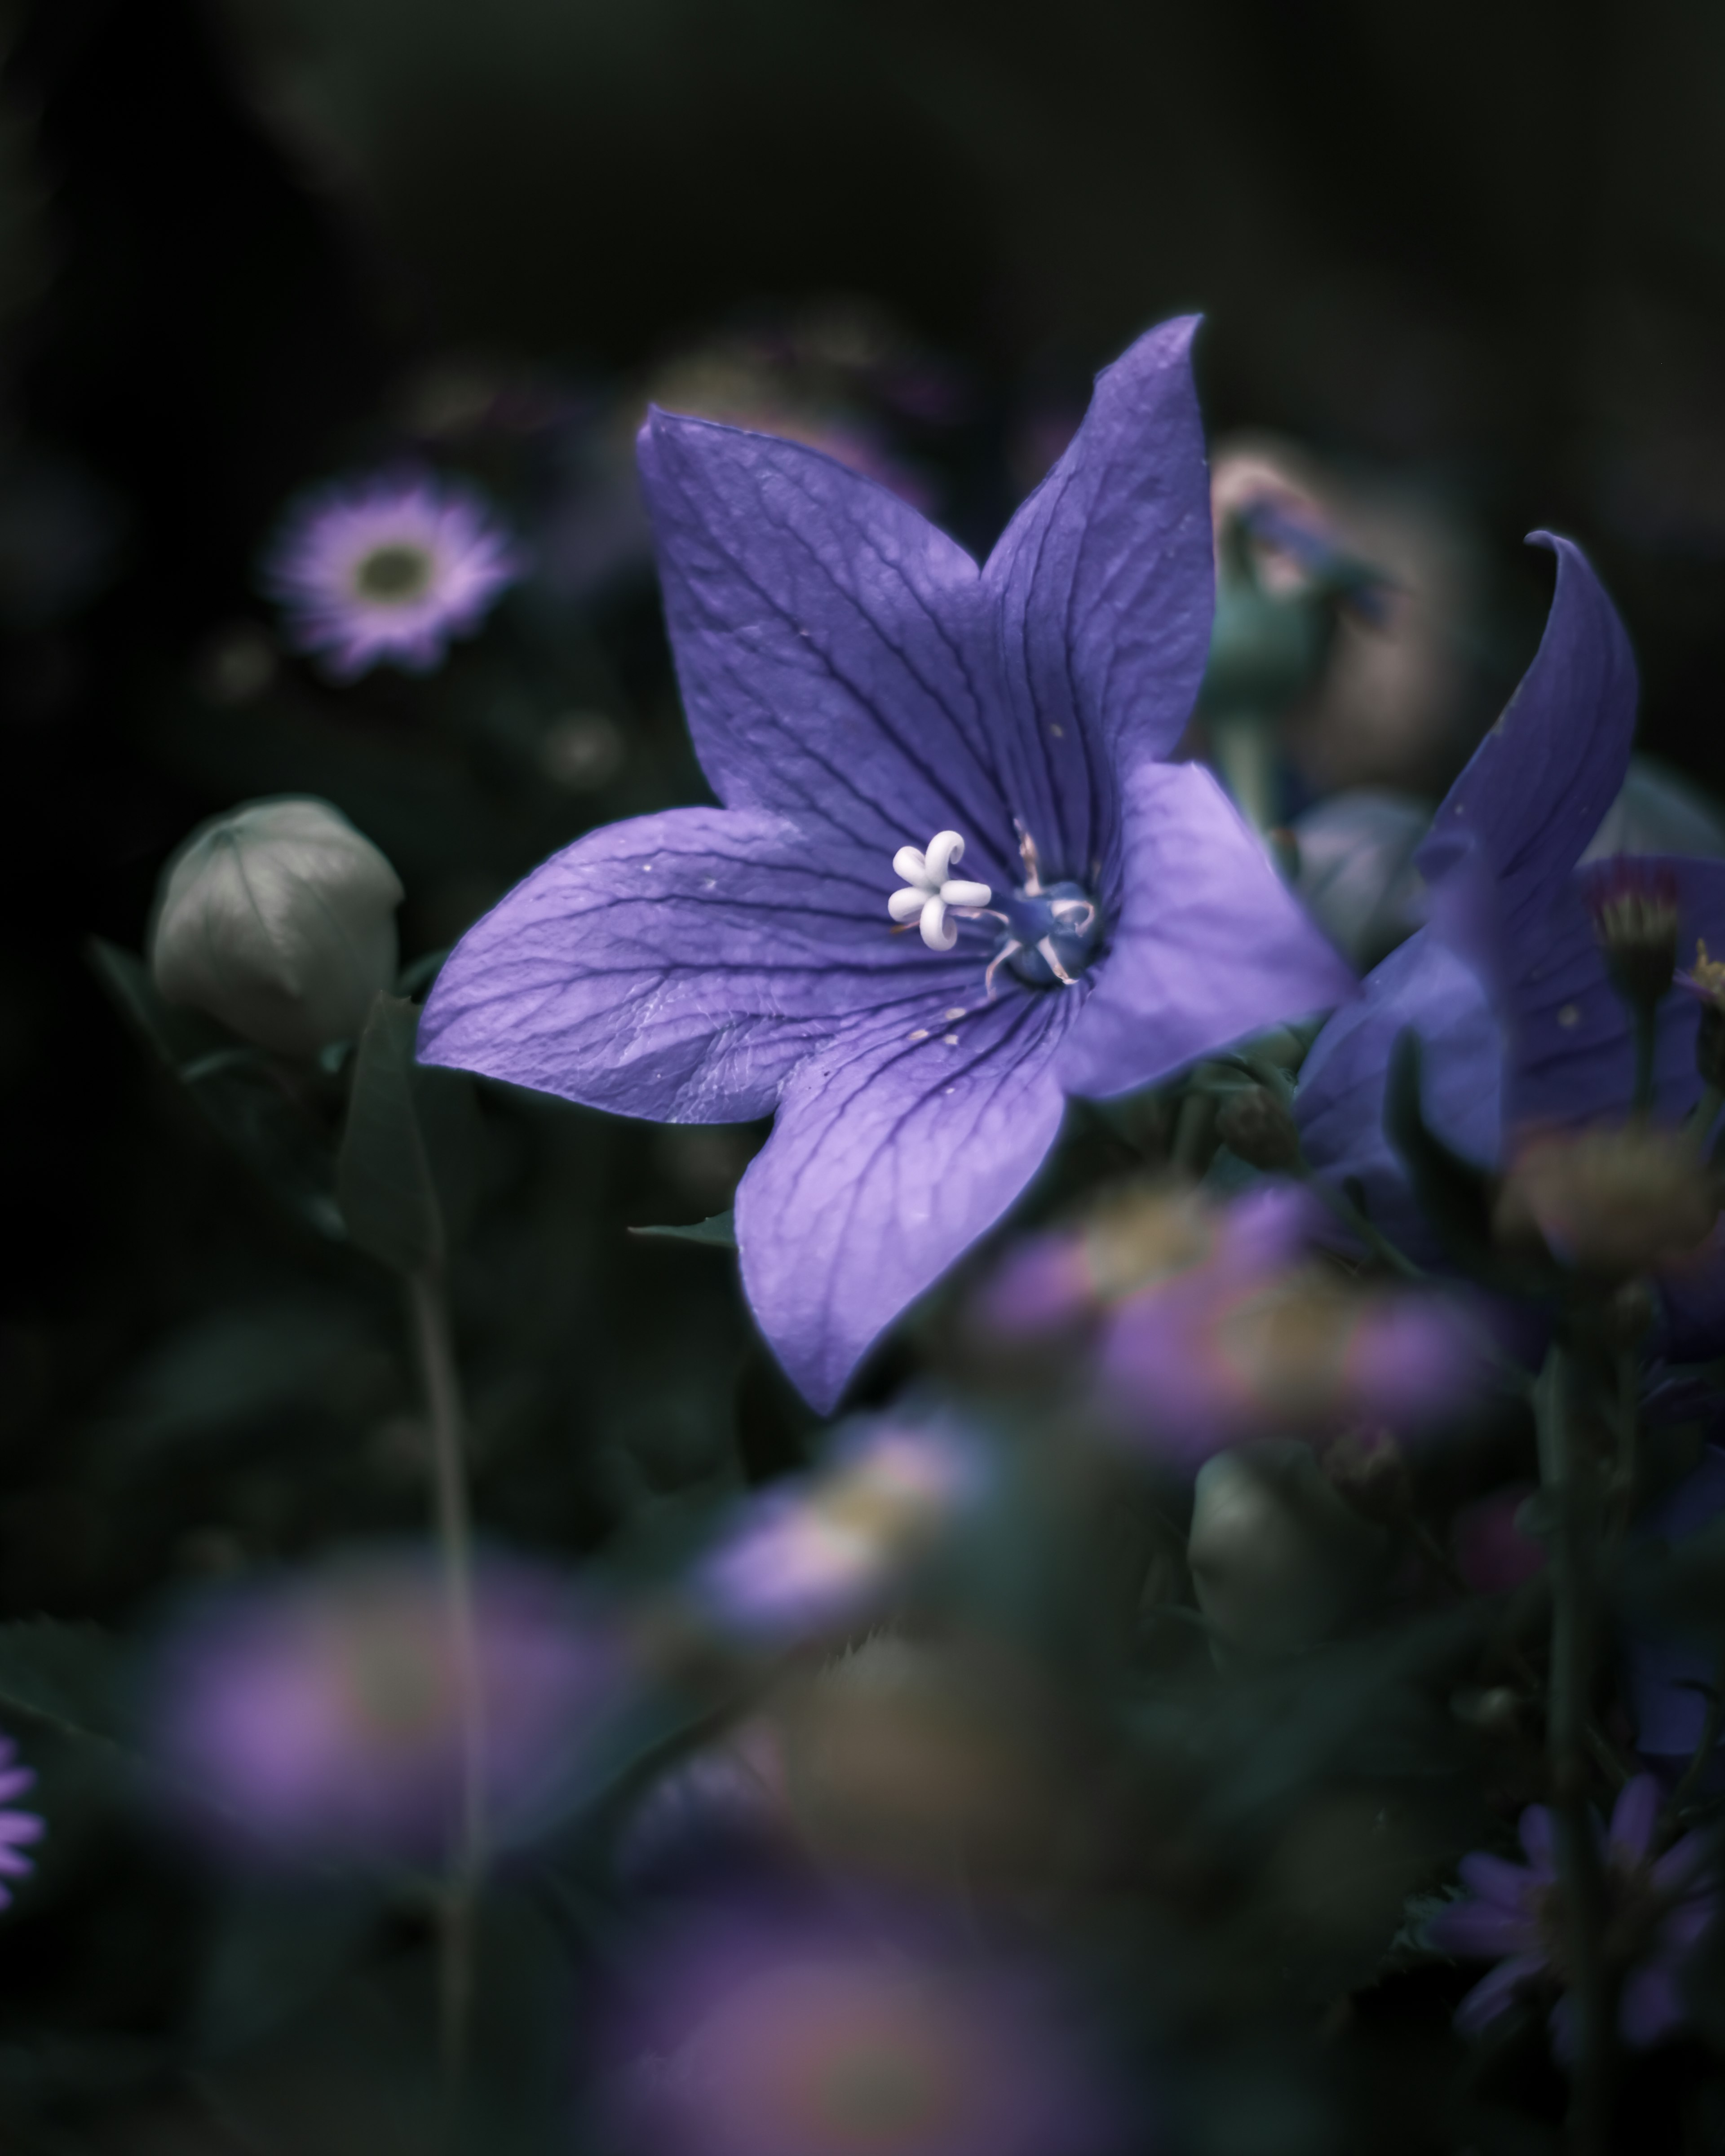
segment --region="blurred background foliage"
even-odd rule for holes
[[[192,1584],[424,1518],[424,1440],[390,1283],[255,1188],[98,985],[85,939],[139,950],[160,865],[197,819],[241,798],[291,789],[331,798],[390,856],[405,883],[404,956],[435,954],[530,865],[592,824],[701,795],[667,663],[628,453],[647,395],[841,445],[983,548],[1076,423],[1092,371],[1158,317],[1201,307],[1200,381],[1213,436],[1304,473],[1367,553],[1433,601],[1420,676],[1448,685],[1418,724],[1384,727],[1382,683],[1296,719],[1307,798],[1348,781],[1435,795],[1538,640],[1547,579],[1519,543],[1538,524],[1581,539],[1624,609],[1644,672],[1644,747],[1725,791],[1718,685],[1725,679],[1725,14],[1703,0],[1455,0],[1442,8],[1358,0],[13,0],[0,21],[0,714],[9,762],[0,980],[8,1294],[0,1342],[0,1614],[128,1625]],[[531,1097],[485,1092],[468,1175],[472,1226],[454,1279],[482,1524],[521,1546],[577,1556],[679,1491],[762,1480],[799,1459],[809,1421],[754,1339],[726,1258],[624,1229],[721,1213],[760,1132],[630,1127]],[[102,1810],[100,1748],[54,1728],[105,1725],[100,1650],[62,1635],[60,1686],[33,1727],[54,1831],[0,1967],[0,1990],[39,2034],[0,2053],[0,2087],[130,2088],[205,1981],[189,1928],[203,1888]],[[424,685],[383,672],[339,692],[280,650],[254,583],[257,555],[287,496],[325,474],[408,457],[441,462],[484,483],[531,541],[536,567],[488,631]],[[339,2083],[353,2024],[331,2005],[305,2040]],[[267,2112],[281,2062],[262,2056],[244,2099]],[[1261,2087],[1296,2104],[1270,2034]],[[1313,1824],[1314,1850],[1353,1831],[1346,1811]]]

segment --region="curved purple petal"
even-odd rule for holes
[[[1167,755],[1183,730],[1204,673],[1214,605],[1214,557],[1207,465],[1189,354],[1196,318],[1171,321],[1146,334],[1097,378],[1087,416],[1065,454],[1014,516],[986,565],[983,579],[998,600],[1002,665],[1016,752],[1014,809],[1038,838],[1045,868],[1115,893],[1113,774],[1144,757]]]
[[[1664,1897],[1686,1891],[1707,1871],[1717,1851],[1713,1835],[1708,1832],[1697,1830],[1682,1836],[1657,1859],[1649,1874],[1655,1889]]]
[[[1495,1902],[1464,1901],[1447,1906],[1426,1922],[1425,1935],[1430,1944],[1439,1952],[1461,1958],[1486,1959],[1537,1953],[1540,1941],[1537,1922],[1518,1912],[1512,1912]]]
[[[1002,718],[991,615],[976,564],[963,550],[897,496],[806,445],[654,409],[639,439],[640,470],[655,534],[666,616],[691,735],[708,779],[727,807],[779,810],[819,836],[823,865],[874,881],[884,905],[893,853],[951,826],[968,839],[965,873],[999,887],[1017,870],[1004,855],[1020,806],[1000,768]]]
[[[1648,2049],[1683,2028],[1688,2019],[1674,1969],[1656,1960],[1630,1969],[1625,1979],[1620,2002],[1619,2028],[1624,2041],[1634,2049]]]
[[[1617,1797],[1611,1817],[1608,1847],[1609,1855],[1622,1863],[1638,1864],[1648,1855],[1664,1796],[1659,1783],[1652,1774],[1639,1774],[1626,1784]]]
[[[1201,767],[1144,762],[1124,777],[1123,835],[1134,868],[1105,961],[1060,1057],[1060,1081],[1069,1091],[1104,1096],[1144,1085],[1245,1035],[1348,999],[1356,993],[1355,978],[1279,879],[1260,845],[1213,776]]]
[[[846,1015],[896,1008],[920,1012],[962,1001],[984,964],[988,931],[965,923],[951,957],[931,952],[916,937],[894,936],[878,880],[860,885],[824,859],[818,839],[786,819],[762,812],[690,808],[634,819],[593,832],[539,868],[470,931],[442,968],[420,1024],[418,1053],[424,1061],[452,1065],[624,1114],[681,1122],[738,1121],[769,1112],[790,1070]]]
[[[1057,1134],[1065,1104],[1052,1065],[1076,995],[1054,991],[1009,996],[945,1024],[900,1014],[872,1014],[850,1021],[789,1077],[773,1136],[740,1184],[736,1217],[744,1284],[758,1322],[792,1378],[823,1413],[833,1407],[860,1359],[882,1330],[1003,1213],[1033,1175]]]
[[[1556,587],[1539,650],[1504,711],[1450,791],[1416,859],[1420,872],[1435,884],[1450,865],[1457,838],[1471,840],[1501,891],[1506,934],[1518,946],[1574,865],[1625,781],[1633,735],[1638,687],[1633,657],[1618,614],[1581,551],[1569,540],[1537,531],[1529,539],[1557,555]]]
[[[1462,1857],[1457,1871],[1463,1883],[1476,1897],[1493,1902],[1506,1910],[1518,1912],[1524,1909],[1531,1895],[1539,1891],[1543,1882],[1525,1867],[1486,1852],[1474,1852]]]
[[[1455,2011],[1455,2026],[1464,2035],[1478,2036],[1512,2005],[1517,1992],[1544,1973],[1547,1964],[1543,1955],[1527,1953],[1502,1962],[1464,1997]]]

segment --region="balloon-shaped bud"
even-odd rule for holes
[[[157,988],[167,1002],[201,1010],[256,1045],[283,1055],[310,1057],[327,1044],[358,1035],[376,993],[392,985],[398,964],[395,911],[405,894],[386,857],[329,803],[312,798],[281,798],[247,803],[203,824],[180,847],[162,871],[149,957]]]

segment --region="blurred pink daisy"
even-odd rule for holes
[[[524,566],[516,543],[475,491],[434,475],[410,471],[338,482],[302,496],[291,505],[263,563],[262,588],[283,609],[292,646],[316,656],[337,680],[350,681],[383,661],[414,674],[432,671],[444,661],[450,638],[475,630],[504,589],[518,579]]]

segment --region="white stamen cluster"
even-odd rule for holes
[[[957,923],[947,917],[951,910],[968,916],[988,906],[993,894],[988,884],[952,878],[949,871],[963,858],[966,843],[960,834],[948,830],[936,834],[924,850],[908,845],[901,848],[893,857],[893,870],[906,883],[888,899],[888,910],[894,921],[904,926],[919,917],[922,939],[931,949],[945,952],[952,948],[957,938]]]

